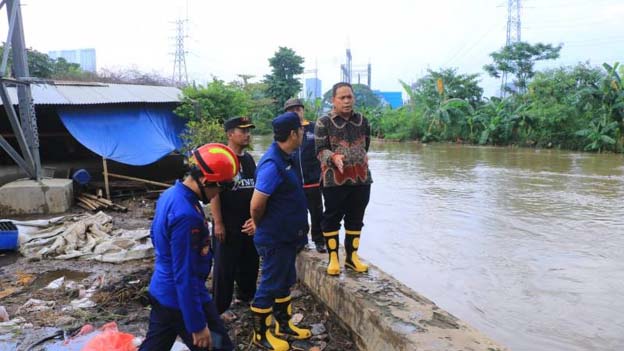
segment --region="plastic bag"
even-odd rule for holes
[[[81,351],[136,351],[137,349],[133,342],[135,337],[131,334],[119,332],[119,331],[115,322],[111,322],[104,325],[101,329],[102,333],[95,336],[83,347]]]

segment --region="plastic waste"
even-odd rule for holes
[[[134,335],[120,332],[115,322],[109,322],[99,329],[103,332],[95,336],[83,347],[81,351],[136,351],[137,349],[133,341],[135,339]]]

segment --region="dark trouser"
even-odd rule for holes
[[[191,351],[204,351],[208,348],[199,348],[193,345],[193,341],[192,334],[185,329],[182,315],[180,310],[163,306],[154,298],[150,296],[151,308],[149,327],[146,337],[140,347],[139,351],[155,351],[170,350],[174,343],[178,334]],[[228,351],[234,348],[223,322],[217,312],[213,301],[203,305],[203,309],[206,319],[207,325],[211,332],[212,340],[213,344],[211,350],[219,350]]]
[[[324,233],[339,231],[341,226],[341,222],[344,218],[344,225],[346,230],[355,231],[360,231],[363,226],[363,218],[370,196],[370,185],[357,185],[355,186],[348,186],[326,187],[322,189],[324,200],[325,210],[321,224],[322,230]]]
[[[262,272],[259,284],[252,305],[254,308],[264,309],[272,307],[276,299],[284,298],[290,296],[290,288],[296,283],[296,270],[295,266],[296,254],[296,246],[292,245],[286,245],[277,247],[259,246],[257,248],[258,252],[262,258]]]
[[[221,242],[215,239],[213,243],[214,251],[213,286],[213,295],[218,313],[221,314],[229,308],[232,301],[234,290],[234,281],[237,285],[237,298],[247,302],[251,301],[255,294],[259,267],[259,260],[257,251],[253,242],[253,237],[241,232],[239,227],[235,229],[226,227],[226,238],[225,242]]]
[[[322,233],[321,224],[323,212],[323,205],[321,189],[319,186],[315,187],[304,188],[304,192],[306,196],[307,200],[307,206],[310,214],[311,222],[311,237],[313,242],[318,243],[324,243],[324,239]]]

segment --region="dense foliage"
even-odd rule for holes
[[[492,54],[493,63],[484,67],[489,74],[498,75],[505,71],[514,83],[506,88],[508,96],[484,98],[478,74],[463,74],[452,68],[429,70],[427,74],[411,85],[401,82],[408,98],[403,107],[392,109],[383,105],[378,97],[365,85],[354,85],[356,109],[368,116],[374,137],[394,140],[446,141],[488,145],[512,145],[594,151],[622,152],[624,148],[624,95],[621,78],[624,70],[618,63],[596,67],[583,62],[573,66],[539,70],[534,69],[535,62],[558,57],[561,46],[519,43]],[[295,95],[301,87],[299,82],[294,83],[277,99],[266,78],[263,83],[250,83],[251,76],[241,75],[241,81],[226,83],[216,80],[204,86],[185,88],[183,104],[176,112],[188,120],[193,134],[200,135],[191,140],[195,143],[218,140],[223,134],[220,125],[224,118],[236,115],[247,115],[252,117],[257,126],[255,134],[270,133],[270,121],[281,109],[282,100]],[[306,101],[306,117],[312,121],[330,108],[331,91],[327,91],[322,99]],[[276,55],[291,59],[298,57],[291,49],[280,48]],[[292,63],[297,64],[300,60],[296,59]]]

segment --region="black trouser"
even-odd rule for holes
[[[370,185],[362,185],[348,186],[344,186],[328,187],[324,187],[322,191],[324,199],[325,210],[321,224],[323,232],[332,232],[340,230],[342,220],[344,219],[345,230],[360,231],[363,226],[363,218],[370,196]]]
[[[224,243],[214,239],[213,297],[219,314],[227,310],[231,304],[234,291],[234,282],[236,282],[237,288],[237,299],[248,302],[252,300],[255,294],[259,267],[259,258],[253,241],[253,237],[241,232],[239,227],[235,229],[226,226],[226,238]]]
[[[324,239],[322,233],[321,224],[323,213],[323,205],[321,189],[320,187],[312,187],[308,188],[303,188],[307,199],[307,206],[310,214],[311,222],[311,237],[313,242],[318,243],[324,243]]]
[[[150,295],[151,308],[149,326],[146,337],[139,349],[141,351],[153,351],[170,350],[179,334],[188,348],[193,351],[208,350],[207,348],[200,348],[193,345],[193,341],[192,334],[185,329],[182,315],[180,310],[163,306],[154,298]],[[203,309],[205,316],[207,325],[211,332],[212,340],[213,344],[211,350],[231,350],[234,348],[223,322],[217,313],[213,301],[203,305]]]

